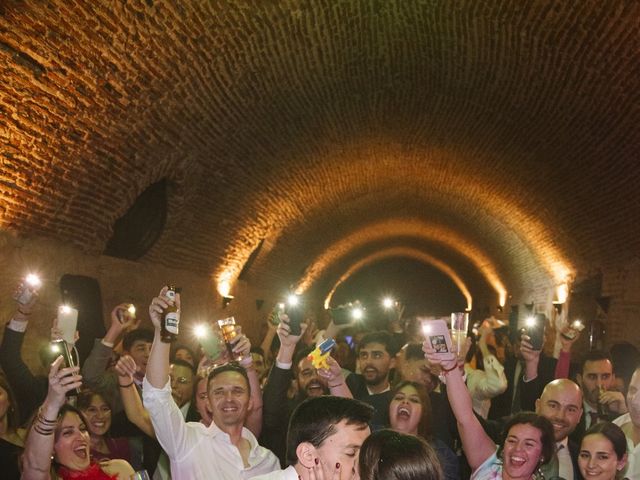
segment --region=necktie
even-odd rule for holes
[[[557,448],[558,468],[558,473],[559,477],[568,480],[573,480],[573,465],[570,454],[568,450],[564,444],[559,444]]]
[[[596,411],[591,411],[590,413],[589,411],[590,419],[590,423],[589,428],[597,423],[600,417]]]

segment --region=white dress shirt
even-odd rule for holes
[[[574,475],[573,462],[571,458],[571,454],[568,448],[568,436],[563,441],[556,443],[556,452],[558,460],[558,473],[560,477],[566,480],[574,480]]]
[[[245,468],[243,460],[237,447],[231,443],[229,435],[221,430],[213,423],[208,427],[199,422],[185,422],[183,415],[171,396],[171,389],[169,380],[161,390],[153,387],[145,377],[143,392],[144,406],[149,412],[158,441],[170,459],[172,480],[212,479],[225,480],[249,479],[258,475],[279,470],[279,462],[276,456],[269,450],[259,446],[255,437],[248,429],[243,428],[242,437],[249,441],[251,447],[248,459],[249,467]]]
[[[293,466],[290,466],[285,469],[273,472],[255,477],[251,480],[298,480],[299,477],[298,474]]]
[[[507,379],[505,375],[503,366],[494,355],[489,355],[483,358],[484,370],[474,369],[465,364],[466,384],[472,399],[473,409],[477,414],[486,419],[491,406],[491,399],[507,390]]]
[[[633,427],[629,413],[617,417],[613,422],[613,423],[619,426],[624,432],[627,440],[627,450],[628,456],[625,478],[634,479],[640,479],[640,443],[634,446],[631,434]]]

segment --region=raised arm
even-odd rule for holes
[[[251,346],[250,340],[243,333],[234,339],[232,351],[241,358],[239,363],[246,370],[249,381],[251,393],[252,406],[245,421],[245,426],[258,438],[262,430],[263,416],[263,403],[262,392],[258,375],[253,365],[253,360],[250,352]]]
[[[141,430],[150,437],[155,438],[155,432],[148,412],[144,407],[138,391],[134,382],[134,378],[137,368],[135,362],[131,356],[125,355],[120,358],[115,366],[115,369],[118,375],[118,381],[120,393],[126,415],[129,421],[136,425]]]
[[[37,293],[34,294],[30,301],[25,304],[16,302],[16,309],[11,320],[7,323],[0,348],[0,366],[4,372],[10,385],[14,391],[17,400],[20,405],[21,421],[25,421],[44,399],[47,392],[47,379],[43,376],[34,376],[22,357],[21,351],[27,326],[37,299]],[[16,290],[16,294],[23,290],[25,286],[21,283]]]
[[[63,362],[63,357],[59,356],[52,364],[49,374],[49,387],[47,395],[31,427],[26,441],[23,459],[23,473],[21,479],[26,480],[50,480],[51,461],[54,448],[54,435],[58,421],[57,417],[60,409],[66,402],[66,392],[82,385],[79,367],[59,369]]]
[[[154,297],[149,307],[149,314],[154,327],[154,338],[150,354],[147,365],[146,374],[147,381],[154,387],[159,389],[164,387],[169,379],[169,368],[170,344],[161,341],[161,324],[163,320],[164,311],[169,305],[170,300],[166,296],[169,287],[164,286],[157,297]],[[176,294],[176,302],[179,310],[180,306],[180,294]]]
[[[480,330],[481,335],[478,344],[481,353],[483,358],[484,370],[479,370],[474,372],[477,378],[474,383],[472,395],[477,398],[486,399],[490,399],[504,392],[507,388],[507,379],[504,372],[504,368],[495,356],[490,351],[487,344],[487,337],[491,334],[492,330],[488,325],[483,324]],[[471,386],[468,384],[469,390],[472,390]]]
[[[446,380],[447,395],[453,412],[456,418],[464,452],[472,471],[476,469],[496,451],[495,444],[485,431],[473,412],[471,397],[464,382],[461,371],[458,367],[458,359],[456,353],[437,353],[426,340],[423,344],[423,350],[428,361],[432,364],[440,365]]]
[[[332,357],[328,355],[327,359],[328,369],[318,369],[318,375],[323,377],[326,379],[331,395],[348,398],[354,398],[345,380],[342,368],[336,360]]]

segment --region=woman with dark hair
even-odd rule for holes
[[[404,434],[419,436],[429,443],[436,453],[446,480],[458,480],[460,476],[458,460],[455,454],[445,443],[431,435],[431,403],[426,388],[422,385],[415,382],[403,381],[394,388],[392,397],[389,407],[390,428]]]
[[[19,421],[19,415],[15,398],[11,389],[4,375],[0,373],[0,465],[3,469],[3,473],[2,477],[11,480],[16,480],[20,478],[19,463],[19,459],[23,450],[24,442],[24,430],[18,429]]]
[[[99,463],[92,462],[90,455],[90,440],[84,417],[79,410],[66,404],[66,393],[81,386],[81,377],[78,373],[79,367],[60,368],[63,362],[63,357],[59,356],[52,365],[50,371],[48,392],[44,402],[36,414],[27,438],[23,459],[23,480],[50,480],[55,478],[97,480],[129,480],[134,471],[125,460],[111,460]]]
[[[578,460],[579,469],[584,478],[599,480],[614,480],[623,478],[623,473],[627,460],[627,440],[623,431],[615,424],[608,422],[602,422],[594,425],[584,434],[581,444]]]
[[[102,394],[89,390],[85,390],[78,397],[76,406],[83,413],[90,436],[90,452],[92,460],[97,462],[112,459],[121,459],[131,462],[131,454],[128,438],[112,438],[109,434],[112,419],[111,416],[112,409]]]
[[[456,352],[437,353],[428,340],[423,343],[423,349],[429,362],[440,365],[446,380],[448,398],[457,422],[464,452],[472,471],[471,480],[510,480],[516,478],[528,480],[539,478],[538,468],[551,459],[555,451],[554,432],[551,423],[545,418],[533,413],[521,413],[512,417],[505,427],[505,439],[499,449],[484,430],[473,411],[471,398],[463,379]]]
[[[359,458],[359,474],[361,480],[443,480],[444,478],[436,453],[424,440],[414,435],[409,435],[390,430],[380,430],[370,435],[362,445]]]

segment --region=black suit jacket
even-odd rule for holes
[[[269,373],[263,392],[263,426],[259,443],[270,450],[279,458],[282,468],[286,468],[286,443],[287,431],[290,417],[294,409],[304,398],[299,395],[292,400],[286,396],[293,377],[291,369],[286,370],[273,365]]]
[[[555,371],[557,360],[554,358],[545,356],[542,352],[538,366],[538,375],[535,380],[526,383],[523,381],[524,365],[522,371],[522,375],[514,381],[514,376],[518,359],[512,356],[506,358],[504,368],[508,383],[506,391],[502,394],[492,399],[491,408],[489,412],[488,418],[492,420],[499,420],[512,414],[512,400],[514,393],[514,388],[520,388],[520,404],[519,406],[521,411],[535,411],[535,401],[540,395],[544,386],[555,378]],[[522,388],[526,386],[526,390]]]
[[[5,327],[2,343],[0,346],[0,366],[4,372],[8,382],[14,392],[19,408],[21,423],[25,422],[31,415],[43,402],[47,394],[48,388],[48,378],[45,376],[34,376],[22,358],[21,351],[25,334],[24,332],[17,332]]]

